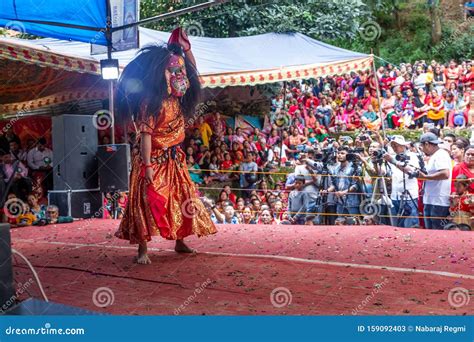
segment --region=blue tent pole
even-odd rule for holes
[[[283,137],[283,133],[282,135],[283,129],[281,129],[280,132],[280,151],[279,162],[280,166],[283,166],[282,163]],[[285,110],[286,102],[286,97],[287,81],[284,81],[283,102],[282,109]]]
[[[106,9],[107,15],[106,30],[105,34],[107,42],[107,56],[108,60],[112,60],[112,20],[110,0],[106,0]],[[110,117],[112,123],[111,128],[111,144],[115,144],[115,135],[114,100],[114,79],[110,79],[108,82],[109,104],[109,109],[108,109]]]

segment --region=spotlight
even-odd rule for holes
[[[118,79],[119,73],[119,64],[117,59],[105,59],[107,60],[102,60],[100,61],[101,71],[102,78],[105,80],[114,80]]]

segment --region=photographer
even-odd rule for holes
[[[425,180],[423,203],[424,203],[425,228],[429,229],[443,229],[442,225],[443,219],[449,215],[450,196],[451,184],[451,159],[448,152],[438,146],[443,142],[434,134],[430,132],[422,135],[420,139],[420,145],[422,150],[429,159],[426,169],[426,173],[420,171],[418,177]]]
[[[342,146],[338,149],[337,156],[337,160],[338,164],[332,169],[330,179],[330,187],[321,193],[329,193],[327,203],[328,201],[328,211],[333,212],[334,205],[338,215],[350,214],[351,215],[359,215],[360,196],[359,195],[361,189],[358,178],[361,176],[359,173],[353,162],[348,160],[348,157],[355,160],[357,157],[352,158],[353,153],[349,153],[350,149],[346,146]]]
[[[420,167],[418,158],[414,153],[409,151],[408,147],[411,142],[406,142],[403,136],[394,136],[390,144],[396,156],[387,153],[383,155],[383,158],[392,165],[392,184],[391,199],[393,205],[391,209],[395,224],[398,227],[410,228],[419,224],[417,202],[418,204],[418,191],[419,193],[418,180],[414,177],[409,176]]]

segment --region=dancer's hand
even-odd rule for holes
[[[145,170],[145,180],[148,185],[152,184],[153,182],[153,169],[151,167],[147,167]]]

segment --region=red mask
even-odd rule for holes
[[[172,95],[178,97],[183,97],[189,87],[189,81],[186,74],[185,62],[183,57],[174,54],[170,56],[170,60],[167,67],[167,71],[169,72],[168,86],[168,92]]]

